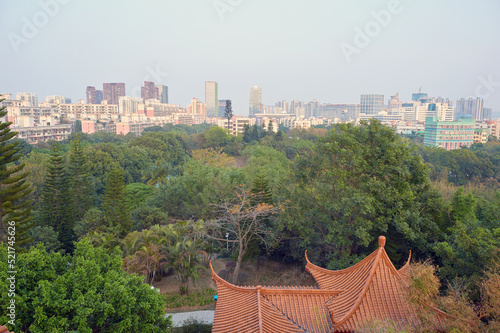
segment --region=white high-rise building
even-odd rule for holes
[[[24,101],[25,102],[24,104],[25,106],[34,107],[38,107],[38,99],[36,95],[37,94],[25,92],[23,93],[17,93],[16,96],[16,100]]]
[[[456,101],[455,114],[456,118],[465,118],[465,115],[470,115],[470,118],[477,120],[483,120],[483,102],[484,104],[483,98],[470,98],[466,99],[462,98]]]
[[[258,114],[263,113],[262,96],[262,88],[261,88],[257,86],[253,86],[250,91],[249,108],[249,115],[252,116],[256,114]]]
[[[218,90],[218,86],[217,82],[213,81],[206,81],[205,84],[205,100],[207,116],[210,117],[218,117],[219,115],[219,111]]]
[[[138,113],[138,109],[139,105],[143,103],[143,98],[124,96],[120,96],[122,97],[119,97],[118,105],[118,109],[120,114],[125,114],[130,113],[134,114]]]

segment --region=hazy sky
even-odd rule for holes
[[[185,107],[193,96],[204,101],[204,81],[213,80],[219,82],[219,99],[233,99],[233,109],[236,114],[247,115],[250,87],[257,85],[263,88],[263,104],[272,105],[279,100],[318,100],[323,103],[359,103],[360,93],[382,93],[386,98],[398,91],[401,99],[408,100],[420,87],[431,96],[457,98],[479,96],[485,98],[485,106],[500,112],[500,19],[500,1],[496,0],[342,0],[144,0],[140,1],[122,0],[0,0],[0,27],[1,49],[0,93],[35,92],[42,102],[46,95],[63,95],[75,101],[85,97],[85,87],[91,85],[102,89],[102,82],[125,82],[128,95],[138,96],[143,80],[151,80],[168,86],[170,102]]]

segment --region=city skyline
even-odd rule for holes
[[[244,115],[248,112],[248,89],[256,85],[263,89],[263,105],[271,105],[280,100],[318,101],[349,104],[358,102],[360,94],[380,94],[390,96],[397,92],[404,101],[421,87],[430,95],[447,97],[454,100],[479,96],[484,98],[484,105],[497,114],[500,108],[500,72],[495,60],[500,52],[500,46],[493,41],[500,25],[495,19],[500,3],[486,0],[471,3],[464,1],[362,1],[351,3],[334,2],[328,3],[298,1],[288,2],[277,0],[271,3],[259,0],[253,2],[227,1],[158,2],[154,1],[143,3],[111,1],[104,3],[91,0],[84,3],[58,0],[24,1],[1,3],[0,19],[3,23],[1,33],[5,47],[2,59],[6,65],[2,70],[0,92],[14,94],[21,91],[35,92],[38,96],[63,95],[75,100],[85,99],[85,88],[107,82],[123,82],[127,86],[126,96],[140,97],[140,88],[145,80],[169,87],[169,103],[185,105],[194,97],[204,100],[204,81],[218,81],[219,95],[232,100],[235,114]],[[141,36],[141,42],[130,47],[130,37]],[[90,34],[93,42],[91,47],[82,43]]]

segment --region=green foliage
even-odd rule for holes
[[[211,165],[204,165],[200,162],[191,160],[184,167],[184,171],[182,175],[170,178],[168,182],[164,185],[160,185],[152,200],[153,204],[167,213],[172,217],[180,219],[203,219],[207,220],[216,216],[217,214],[211,205],[231,197],[238,186],[246,182],[245,176],[242,170],[232,167],[222,168]]]
[[[104,232],[106,229],[106,218],[105,213],[96,207],[91,207],[85,214],[83,218],[75,223],[74,231],[78,239],[80,239],[88,234],[92,234],[95,232]]]
[[[31,248],[29,252],[18,256],[16,282],[16,332],[30,332],[37,333],[78,331],[82,333],[103,332],[165,332],[171,325],[170,320],[164,318],[165,297],[141,282],[142,278],[125,273],[121,268],[122,262],[119,251],[109,251],[102,248],[94,248],[87,239],[77,243],[74,256],[63,256],[58,253],[49,253],[41,246]],[[8,299],[7,294],[7,284],[3,282],[0,286],[0,322],[7,323],[6,310]],[[0,247],[0,277],[4,282],[7,277],[7,251],[5,247]]]
[[[231,100],[226,100],[226,104],[225,106],[224,113],[223,117],[228,120],[228,131],[230,131],[230,121],[232,118],[233,117],[232,104]]]
[[[125,190],[127,194],[130,210],[134,210],[143,204],[147,199],[153,195],[154,189],[153,187],[142,183],[132,183],[125,186]]]
[[[90,182],[90,177],[88,164],[83,153],[83,148],[81,145],[79,136],[77,134],[71,143],[71,150],[69,156],[68,172],[69,172],[72,203],[75,210],[75,218],[78,220],[82,219],[87,211],[91,206],[92,202],[93,188]]]
[[[52,227],[54,231],[58,233],[58,239],[62,245],[62,249],[68,253],[72,253],[73,249],[73,243],[76,239],[74,232],[75,213],[73,209],[69,186],[70,182],[64,161],[61,153],[60,153],[58,144],[54,144],[52,151],[47,174],[45,178],[42,196],[42,200],[39,224],[42,226]]]
[[[132,224],[129,204],[123,179],[123,175],[119,169],[116,167],[108,174],[108,180],[106,184],[105,195],[103,206],[103,209],[105,217],[109,230],[119,236],[125,236],[128,232],[132,231]]]
[[[132,218],[134,225],[134,229],[140,231],[144,229],[147,229],[155,225],[164,225],[168,223],[168,214],[164,212],[159,208],[147,204],[143,204],[137,208],[132,212]]]
[[[203,306],[208,305],[214,303],[214,297],[217,293],[216,291],[210,288],[194,291],[186,295],[181,295],[177,293],[165,293],[166,299],[166,308],[176,308],[190,306]]]
[[[58,235],[51,226],[36,226],[30,229],[29,233],[32,239],[31,244],[38,245],[36,244],[42,243],[45,249],[49,252],[55,252],[59,250],[62,245],[58,239]]]
[[[32,203],[32,208],[35,210],[39,209],[42,199],[42,194],[44,181],[46,176],[48,167],[50,163],[50,154],[47,154],[33,151],[28,155],[23,157],[19,160],[21,164],[25,164],[24,171],[28,172],[27,182],[31,183],[31,187],[32,191],[27,197]]]
[[[331,269],[343,268],[353,264],[369,251],[368,247],[379,234],[388,234],[388,250],[392,247],[391,259],[399,253],[406,255],[410,249],[418,249],[423,252],[430,250],[428,243],[439,235],[438,218],[442,208],[440,194],[431,189],[426,167],[420,157],[413,155],[408,143],[395,134],[393,130],[373,120],[369,123],[363,122],[357,128],[349,124],[338,124],[329,132],[325,138],[319,139],[313,152],[309,155],[296,158],[293,173],[293,182],[284,187],[284,197],[294,204],[283,217],[291,230],[297,233],[303,240],[301,251],[296,256],[302,256],[305,248],[311,249],[310,253],[315,261],[325,264],[325,258]]]
[[[216,126],[211,128],[205,133],[205,138],[206,142],[204,148],[215,148],[226,147],[231,141],[231,135],[225,130],[220,127]]]
[[[160,159],[173,165],[178,165],[183,163],[186,158],[185,143],[180,135],[175,133],[153,132],[148,132],[141,136],[133,139],[129,143],[129,147],[140,147],[146,150],[150,158],[154,160]]]
[[[284,152],[281,152],[271,147],[256,145],[249,145],[243,150],[242,155],[248,157],[247,164],[244,169],[250,179],[254,179],[263,171],[269,178],[270,187],[276,186],[280,182],[286,179],[289,175],[291,163],[287,158]]]
[[[443,241],[437,243],[434,248],[441,265],[440,273],[444,278],[451,279],[458,277],[466,279],[472,288],[477,287],[484,272],[490,263],[500,255],[500,191],[497,195],[497,200],[493,202],[478,201],[472,194],[464,195],[463,187],[454,193],[451,208],[449,226]],[[476,210],[480,213],[481,219],[477,219]]]
[[[28,231],[31,226],[31,202],[26,199],[31,191],[30,184],[26,182],[29,172],[24,171],[25,163],[14,165],[21,157],[20,141],[13,140],[18,132],[12,132],[9,127],[12,122],[0,122],[0,243],[7,240],[11,242],[15,239],[15,246],[16,248],[26,244],[30,241]],[[0,107],[0,118],[6,116],[5,107]],[[15,235],[7,235],[6,232],[9,226],[10,230],[14,230]],[[15,224],[13,227],[6,223],[14,220]]]

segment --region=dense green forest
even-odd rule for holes
[[[451,151],[428,147],[395,134],[394,130],[375,121],[359,125],[339,124],[330,129],[318,128],[273,131],[256,126],[245,128],[244,135],[232,136],[224,129],[206,124],[190,126],[168,124],[149,128],[139,137],[132,135],[121,136],[102,132],[90,135],[75,132],[67,141],[43,143],[34,146],[12,138],[23,157],[10,162],[11,167],[24,165],[25,179],[32,189],[21,201],[29,202],[33,210],[25,242],[18,248],[19,288],[32,290],[19,296],[19,304],[34,311],[18,318],[25,326],[18,332],[43,332],[59,325],[66,331],[94,332],[93,327],[105,327],[101,332],[112,332],[119,325],[131,329],[137,327],[137,317],[131,317],[124,321],[126,309],[111,311],[124,302],[139,309],[138,293],[153,303],[150,313],[136,315],[153,330],[168,326],[168,322],[155,321],[161,308],[159,296],[141,287],[138,282],[151,283],[171,271],[179,277],[181,293],[188,293],[190,282],[197,279],[202,258],[212,253],[233,258],[236,264],[232,280],[238,282],[238,270],[242,262],[262,257],[303,266],[305,249],[311,261],[330,269],[342,269],[357,263],[376,248],[379,234],[387,237],[386,251],[398,268],[406,261],[411,250],[413,261],[431,260],[441,280],[441,294],[459,284],[470,303],[477,305],[484,301],[484,280],[495,273],[500,253],[500,143],[492,137],[488,143]],[[120,291],[105,308],[78,305],[99,303],[112,285]],[[0,278],[5,278],[7,250],[1,247]],[[493,310],[481,317],[484,324],[499,319]],[[7,291],[2,288],[0,306],[6,309]],[[88,271],[100,272],[85,280]],[[0,311],[0,320],[7,322],[7,317]]]

